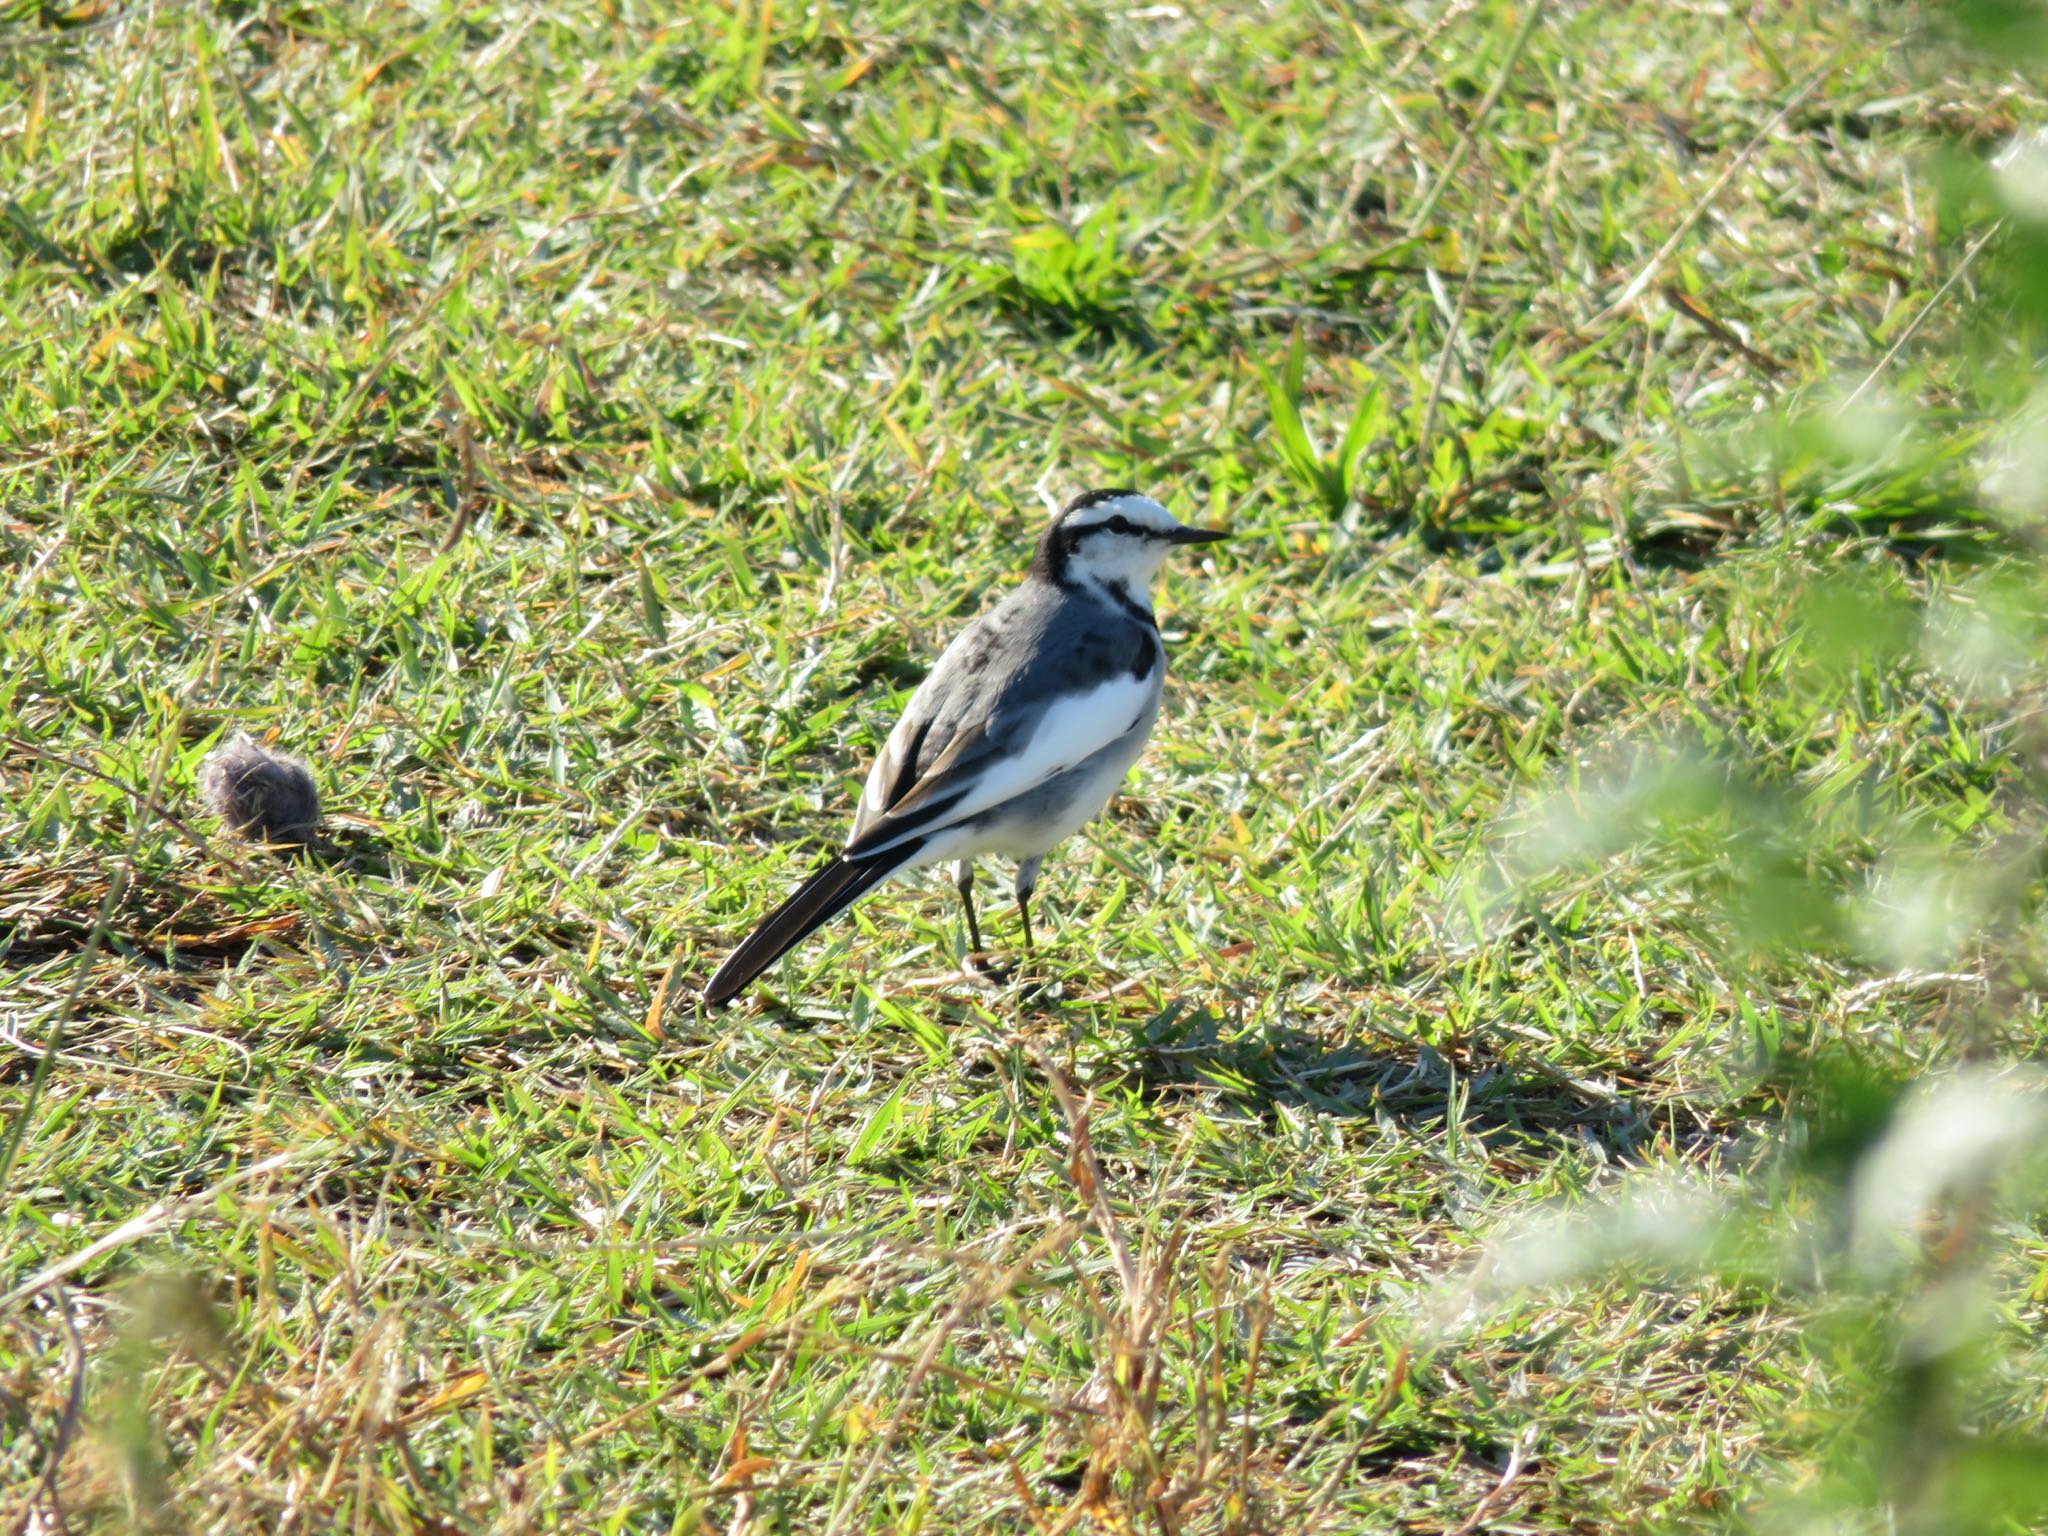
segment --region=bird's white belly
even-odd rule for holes
[[[948,828],[933,837],[906,869],[952,859],[996,855],[1023,860],[1043,855],[1101,814],[1147,743],[1157,703],[1138,727],[1080,764],[963,825]]]
[[[1105,809],[1142,749],[1142,741],[1136,749],[1072,775],[1060,784],[1061,794],[1048,798],[1048,803],[1013,816],[997,818],[983,829],[982,851],[1023,859],[1044,853],[1082,829]]]

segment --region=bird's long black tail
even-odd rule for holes
[[[851,862],[835,854],[728,956],[706,984],[702,994],[706,1005],[719,1006],[735,997],[806,936],[852,904],[913,858],[922,841],[889,850],[895,856],[871,862]]]

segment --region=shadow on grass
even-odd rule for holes
[[[1654,1128],[1654,1107],[1619,1089],[1579,1079],[1556,1067],[1496,1058],[1476,1044],[1454,1061],[1424,1041],[1336,1039],[1281,1024],[1232,1034],[1207,1009],[1168,1012],[1132,1031],[1129,1049],[1133,1073],[1149,1095],[1219,1091],[1265,1113],[1279,1106],[1340,1118],[1390,1118],[1413,1130],[1426,1130],[1454,1116],[1464,1134],[1511,1133],[1517,1137],[1596,1144],[1612,1157],[1629,1157]]]

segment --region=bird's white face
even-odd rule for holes
[[[1143,593],[1171,550],[1180,545],[1209,542],[1225,535],[1180,524],[1160,503],[1139,494],[1126,494],[1092,502],[1071,511],[1060,520],[1058,534],[1067,552],[1067,572],[1107,583],[1122,583],[1135,593]]]

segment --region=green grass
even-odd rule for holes
[[[1992,1170],[2026,1161],[2044,1042],[2042,600],[2032,526],[1980,486],[2041,355],[2024,219],[1994,229],[1984,157],[2048,105],[2016,70],[1891,7],[1031,7],[561,6],[123,5],[11,6],[0,50],[0,1284],[0,1517],[38,1531],[1236,1531],[2048,1528],[2040,1476],[2048,1254],[2035,1182],[2006,1198]],[[1120,482],[1238,535],[1163,583],[1172,678],[1155,743],[1109,815],[1047,868],[1034,989],[969,981],[957,903],[942,880],[887,887],[715,1017],[690,1000],[722,953],[837,838],[896,707],[952,632],[1020,573],[1048,504]],[[199,760],[234,728],[306,756],[327,796],[323,843],[300,861],[235,846],[195,803]]]

